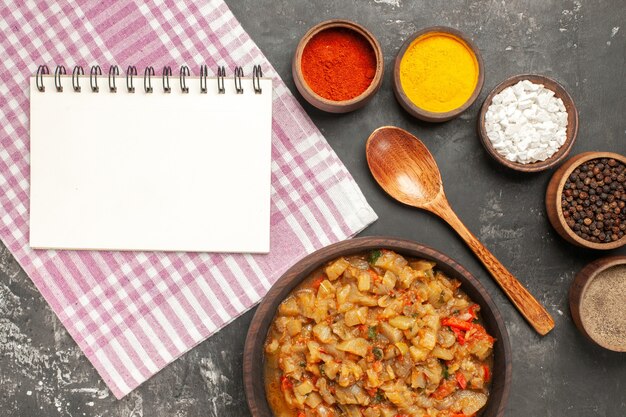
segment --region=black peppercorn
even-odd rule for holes
[[[571,230],[583,239],[598,243],[609,243],[621,239],[626,233],[626,194],[624,187],[626,180],[626,165],[617,159],[611,158],[603,158],[586,162],[575,169],[568,177],[564,185],[561,200],[562,211],[567,224]]]

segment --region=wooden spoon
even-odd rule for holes
[[[423,209],[435,214],[444,220],[457,232],[483,264],[508,297],[524,317],[539,334],[544,335],[554,328],[554,321],[548,312],[528,291],[465,226],[456,215],[450,206],[444,193],[441,176],[434,158],[422,142],[405,130],[395,127],[381,127],[373,132],[368,139],[366,147],[366,156],[371,173],[380,186],[393,198],[407,205]]]

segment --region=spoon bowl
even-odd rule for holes
[[[408,205],[424,205],[434,200],[443,190],[441,177],[436,163],[432,155],[423,143],[416,138],[406,138],[401,129],[382,127],[373,132],[367,142],[366,149],[370,171],[376,180],[387,193],[401,202]],[[403,172],[399,173],[394,167],[404,166]]]
[[[432,212],[448,223],[468,245],[523,316],[539,334],[546,335],[554,326],[554,321],[548,312],[528,291],[467,228],[454,213],[446,198],[440,173],[433,156],[419,139],[406,131],[396,127],[386,126],[375,130],[367,140],[366,149],[367,162],[374,178],[387,194],[405,204]]]

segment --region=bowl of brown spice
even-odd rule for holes
[[[317,24],[307,31],[298,44],[292,63],[292,73],[296,87],[305,100],[318,109],[333,113],[346,113],[365,106],[380,88],[384,69],[382,48],[372,33],[362,26],[354,22],[346,20],[329,20]]]
[[[583,335],[603,348],[618,352],[626,352],[626,311],[623,307],[623,303],[626,298],[626,256],[612,256],[599,259],[588,264],[577,274],[570,288],[569,301],[572,317],[577,327]]]
[[[601,250],[615,249],[626,244],[626,157],[617,153],[605,152],[587,152],[572,157],[555,172],[548,185],[546,193],[546,208],[548,217],[555,230],[566,240],[575,245],[587,248]]]

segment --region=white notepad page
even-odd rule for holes
[[[45,93],[37,90],[35,76],[30,79],[30,144],[31,150],[30,219],[30,244],[32,248],[233,252],[265,253],[269,251],[271,158],[272,84],[270,79],[261,79],[262,94],[254,94],[252,79],[242,79],[243,94],[236,94],[232,76],[225,79],[226,94],[217,94],[217,80],[208,78],[208,93],[200,93],[200,78],[187,77],[188,94],[181,93],[177,77],[171,77],[171,93],[164,94],[160,76],[152,76],[153,93],[144,92],[142,76],[134,77],[135,93],[128,93],[123,76],[117,78],[117,93],[110,93],[106,76],[99,76],[100,92],[91,92],[88,75],[80,77],[81,93],[73,90],[71,76],[62,77],[63,92],[56,92],[53,76],[44,76]]]

